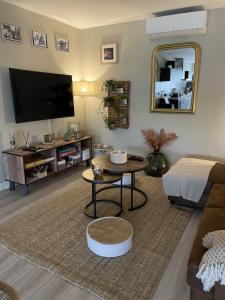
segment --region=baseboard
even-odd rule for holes
[[[4,190],[9,188],[9,182],[5,181],[1,182],[0,183],[0,191]]]

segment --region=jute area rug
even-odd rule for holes
[[[23,212],[0,225],[0,243],[17,254],[52,271],[73,283],[82,287],[94,294],[105,299],[133,299],[151,299],[191,216],[192,212],[171,207],[163,193],[161,179],[141,175],[137,177],[137,186],[142,189],[148,194],[149,200],[147,204],[140,209],[131,212],[127,211],[130,201],[130,195],[129,191],[124,192],[124,211],[121,216],[130,222],[134,229],[134,244],[130,252],[121,257],[112,259],[99,257],[94,254],[87,248],[85,232],[87,226],[91,219],[85,216],[83,212],[84,205],[91,200],[91,185],[80,179],[67,187],[42,199]],[[118,199],[119,190],[106,190],[99,198]],[[99,209],[103,214],[112,212],[112,205],[105,204]],[[139,195],[135,194],[135,204],[139,201]]]

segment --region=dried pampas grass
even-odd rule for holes
[[[152,149],[156,152],[159,152],[161,148],[161,147],[169,145],[169,144],[177,138],[178,138],[176,134],[177,133],[170,132],[172,133],[166,133],[164,129],[161,129],[159,133],[155,130],[153,129],[142,129],[141,131],[144,137],[146,144]]]

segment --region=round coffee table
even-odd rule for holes
[[[107,257],[117,257],[125,254],[131,249],[133,241],[133,229],[131,224],[127,221],[123,219],[115,217],[103,217],[91,222],[88,226],[86,232],[87,241],[88,247],[91,251],[100,256]]]
[[[119,211],[114,215],[115,217],[120,215],[122,212],[122,175],[113,175],[106,173],[104,173],[100,176],[94,176],[92,169],[86,169],[82,174],[83,179],[88,182],[92,184],[92,201],[88,203],[85,207],[84,212],[87,216],[95,219],[98,218],[97,211],[97,203],[102,202],[112,203],[113,204],[119,207]],[[105,189],[104,188],[97,191],[96,190],[96,185],[99,184],[109,184],[117,182],[120,181],[120,185],[118,186],[120,189],[120,203],[116,202],[115,200],[105,199],[96,199],[96,195],[101,191]],[[88,207],[92,206],[93,204],[93,214],[88,213]]]
[[[139,171],[141,171],[145,169],[147,165],[147,161],[144,157],[142,161],[134,160],[130,160],[128,159],[126,163],[122,164],[115,164],[111,163],[110,159],[110,155],[102,155],[92,159],[91,164],[100,166],[103,170],[111,174],[116,175],[122,175],[125,173],[130,173],[131,175],[131,184],[129,185],[123,185],[123,188],[126,188],[131,190],[131,199],[130,197],[131,202],[129,210],[131,211],[140,208],[145,205],[148,199],[146,193],[135,186],[135,173]],[[140,204],[135,206],[134,203],[134,191],[135,191],[143,195],[144,201]],[[113,188],[118,188],[118,186],[111,186],[109,187],[105,187],[99,190],[100,191]]]

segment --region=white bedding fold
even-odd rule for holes
[[[167,196],[169,195],[173,196],[182,197],[185,199],[197,202],[199,201],[202,195],[208,180],[209,174],[212,168],[216,163],[216,161],[212,161],[193,158],[183,158],[178,160],[162,178],[164,191]]]

